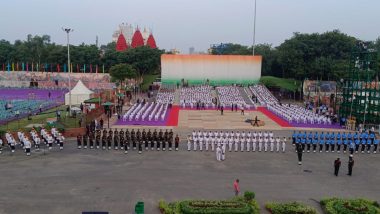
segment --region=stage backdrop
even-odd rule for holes
[[[205,83],[208,79],[210,84],[215,85],[238,84],[248,84],[257,83],[261,76],[262,56],[223,55],[177,55],[163,54],[161,57],[161,65],[162,73],[161,78],[163,83],[170,84],[180,83],[183,78],[185,82],[187,81],[192,84],[198,84]]]

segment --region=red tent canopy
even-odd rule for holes
[[[127,49],[128,48],[125,37],[124,36],[121,32],[120,34],[117,41],[116,46],[116,51],[123,51]]]
[[[145,45],[144,44],[144,41],[141,33],[139,29],[137,29],[134,34],[132,38],[132,41],[131,46],[134,48],[141,46]]]
[[[152,34],[150,34],[147,40],[147,46],[149,46],[151,48],[157,48],[157,46],[154,38]]]

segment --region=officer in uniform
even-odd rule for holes
[[[176,134],[175,141],[175,150],[178,151],[179,143],[179,138],[178,134]]]
[[[168,132],[166,129],[164,133],[163,144],[163,151],[165,151],[166,147],[166,143],[167,143],[169,138],[168,133]]]
[[[141,133],[139,129],[138,129],[136,133],[136,140],[137,142],[135,143],[139,144],[141,141]]]
[[[128,130],[126,132],[126,136],[125,140],[124,145],[125,154],[127,154],[129,149],[130,149],[131,136]]]
[[[84,149],[87,149],[88,140],[88,136],[86,133],[83,137],[83,143]]]
[[[109,131],[109,133],[107,137],[107,144],[108,150],[110,150],[112,146],[112,142],[113,136],[112,135],[112,131]]]
[[[133,128],[131,132],[131,138],[132,144],[134,151],[136,148],[136,134]]]
[[[138,148],[139,152],[137,153],[141,154],[142,152],[142,142],[140,138],[138,141]]]
[[[169,132],[168,138],[169,150],[170,151],[172,151],[173,135],[173,133],[171,129]]]
[[[79,134],[77,137],[77,148],[80,149],[82,148],[82,136]]]
[[[114,140],[113,138],[114,145],[114,149],[117,150],[118,150],[119,144],[119,134],[117,130],[115,130],[114,133]]]

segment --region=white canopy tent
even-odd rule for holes
[[[71,90],[71,105],[78,105],[82,103],[86,100],[91,98],[91,94],[95,93],[94,92],[90,90],[85,86],[81,80],[79,80],[75,87]],[[69,92],[65,94],[65,105],[69,105]]]

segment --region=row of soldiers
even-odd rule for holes
[[[373,148],[373,153],[377,153],[378,146],[380,139],[376,137],[375,132],[358,132],[354,133],[348,132],[314,132],[316,133],[310,132],[309,133],[300,131],[298,132],[294,131],[292,135],[293,143],[297,145],[301,145],[303,152],[310,152],[311,148],[315,153],[319,146],[319,152],[323,152],[323,148],[327,152],[333,152],[337,151],[339,154],[342,146],[344,154],[349,148],[351,154],[355,151],[356,154],[360,149],[363,154],[366,150],[369,154]]]
[[[39,152],[41,142],[45,144],[51,150],[54,143],[59,145],[60,149],[62,151],[65,138],[63,136],[59,131],[54,128],[51,129],[50,132],[43,128],[41,129],[40,136],[34,128],[30,131],[29,136],[20,130],[17,133],[17,138],[15,138],[11,132],[7,131],[5,135],[6,142],[10,149],[11,153],[15,152],[17,145],[24,149],[27,156],[31,156],[31,149],[34,145],[35,150]],[[0,154],[2,153],[3,147],[5,144],[0,137]]]
[[[77,137],[77,145],[78,149],[86,148],[95,149],[93,148],[99,149],[100,147],[104,149],[108,148],[109,150],[113,148],[116,150],[120,149],[125,151],[126,155],[130,149],[136,150],[138,148],[140,155],[142,152],[144,146],[147,151],[150,145],[151,150],[155,149],[158,151],[163,150],[164,152],[168,146],[168,151],[172,151],[173,145],[173,130],[167,131],[169,130],[162,131],[162,128],[158,131],[155,129],[153,132],[149,129],[148,131],[137,129],[136,132],[133,128],[130,132],[127,128],[125,132],[122,128],[119,132],[117,128],[113,130],[109,129],[98,130],[95,132],[91,132],[83,136],[79,135]],[[179,142],[178,133],[174,139],[174,149],[178,152]]]

